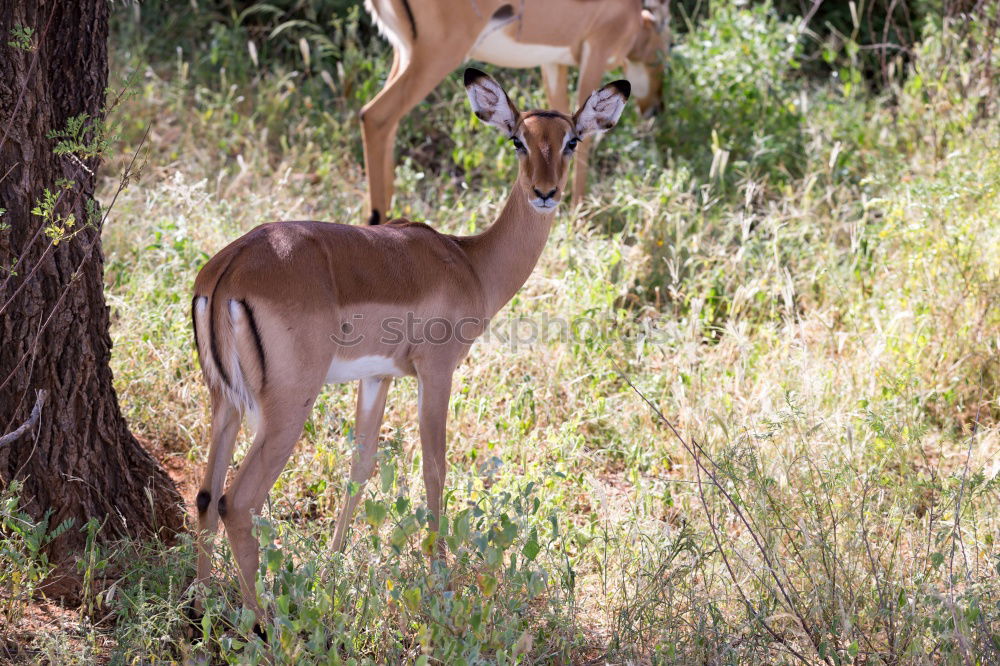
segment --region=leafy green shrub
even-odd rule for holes
[[[0,491],[0,616],[3,620],[2,627],[14,628],[37,589],[54,568],[44,548],[72,526],[72,519],[64,521],[50,531],[49,526],[52,510],[47,511],[40,520],[35,520],[20,508],[20,482],[14,481]]]
[[[705,19],[678,41],[671,53],[664,84],[665,105],[659,121],[659,143],[669,148],[680,162],[690,164],[698,180],[717,179],[730,182],[738,178],[781,183],[801,173],[804,165],[801,112],[795,80],[788,75],[799,66],[800,44],[795,26],[779,20],[768,5],[744,9],[720,2]]]
[[[332,550],[332,515],[300,521],[271,516],[254,518],[262,556],[256,592],[270,615],[262,627],[268,636],[267,645],[253,635],[254,616],[241,606],[233,580],[234,562],[223,538],[216,562],[224,584],[206,588],[204,615],[187,650],[217,657],[227,663],[399,663],[433,659],[455,664],[516,663],[535,645],[565,655],[575,639],[568,629],[575,609],[576,574],[567,550],[571,547],[573,530],[549,501],[543,501],[539,483],[511,476],[493,477],[501,464],[497,458],[486,463],[488,483],[473,479],[449,493],[450,507],[437,534],[427,531],[428,511],[410,498],[421,490],[413,487],[399,439],[390,441],[380,452],[379,472],[369,485],[345,553]],[[113,602],[119,622],[114,663],[125,663],[136,656],[164,656],[163,635],[171,635],[178,643],[187,630],[181,610],[195,590],[185,590],[193,550],[189,538],[176,547],[159,553],[123,544],[123,578],[97,600],[104,607]],[[283,498],[273,508],[279,515],[290,509]],[[427,557],[436,550],[443,558],[429,565]]]
[[[115,32],[130,48],[139,50],[147,58],[164,62],[176,57],[176,50],[195,56],[195,69],[203,75],[223,67],[235,74],[259,68],[311,69],[334,66],[342,57],[339,44],[329,36],[341,21],[350,15],[359,16],[359,4],[351,0],[274,0],[267,2],[197,0],[181,3],[158,0],[152,0],[125,7],[114,14]],[[362,32],[365,45],[374,37],[374,27],[364,18]]]

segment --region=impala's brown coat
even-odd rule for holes
[[[204,480],[196,501],[199,512],[199,581],[210,575],[211,535],[222,517],[239,567],[244,602],[259,612],[252,584],[258,563],[258,546],[251,533],[251,516],[260,508],[288,458],[324,381],[360,380],[351,480],[362,486],[373,473],[379,428],[392,376],[418,376],[420,433],[431,527],[436,530],[445,476],[445,428],[453,371],[487,323],[530,276],[549,235],[556,203],[561,197],[572,150],[570,140],[607,129],[617,121],[628,94],[628,82],[616,82],[594,93],[574,117],[558,112],[517,112],[499,85],[480,71],[468,70],[465,81],[476,113],[523,143],[518,178],[498,219],[481,234],[463,238],[441,234],[426,225],[402,220],[371,228],[310,221],[272,223],[257,227],[216,254],[202,269],[195,282],[193,312],[196,345],[212,399],[212,444]],[[241,417],[249,411],[258,421],[256,439],[226,493],[222,492]],[[334,538],[339,549],[361,494],[347,495]],[[402,335],[386,335],[387,322],[417,322]]]

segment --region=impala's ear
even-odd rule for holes
[[[467,68],[464,74],[464,82],[471,105],[475,115],[487,124],[491,125],[505,132],[506,136],[511,136],[516,128],[520,114],[507,95],[503,88],[493,79],[482,71],[472,68]]]
[[[618,122],[631,91],[631,84],[626,80],[617,80],[592,93],[574,116],[576,131],[580,137],[609,130]]]

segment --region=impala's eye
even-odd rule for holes
[[[524,145],[517,136],[510,138],[513,144],[516,151],[520,153],[527,153],[526,149]]]
[[[573,152],[577,146],[579,141],[578,139],[574,137],[567,142],[564,150],[569,153]]]

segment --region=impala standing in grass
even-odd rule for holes
[[[659,103],[662,74],[660,54],[669,44],[666,22],[668,0],[653,0],[650,10],[643,10],[642,0],[401,0],[366,0],[365,6],[394,50],[393,64],[383,89],[361,111],[365,164],[369,188],[370,224],[382,222],[392,202],[394,171],[393,149],[399,121],[465,60],[473,59],[504,67],[520,68],[541,67],[548,100],[553,109],[569,113],[568,66],[579,66],[578,103],[597,88],[605,72],[623,64],[641,113],[651,110]],[[585,192],[590,140],[584,140],[577,152],[572,199],[577,203]]]
[[[562,198],[571,155],[582,140],[615,126],[631,90],[628,81],[616,81],[592,93],[572,117],[556,110],[518,112],[499,83],[475,68],[465,71],[465,85],[475,115],[510,138],[519,159],[519,174],[496,221],[480,235],[461,237],[444,235],[424,224],[399,219],[376,227],[317,222],[278,222],[257,227],[216,254],[198,274],[192,306],[196,344],[212,403],[212,441],[205,476],[196,500],[199,522],[198,581],[210,576],[212,539],[221,516],[238,566],[244,604],[261,616],[253,585],[259,562],[258,543],[251,533],[253,513],[258,513],[287,461],[324,382],[359,381],[351,481],[362,487],[374,471],[377,441],[391,378],[415,374],[418,382],[419,426],[430,529],[437,530],[445,478],[446,424],[453,372],[487,324],[529,277],[548,238],[557,205]],[[227,491],[223,491],[236,437],[244,413],[257,424],[255,439]],[[348,489],[335,531],[335,546],[340,549],[362,493]],[[406,336],[386,335],[386,322],[410,322]]]

